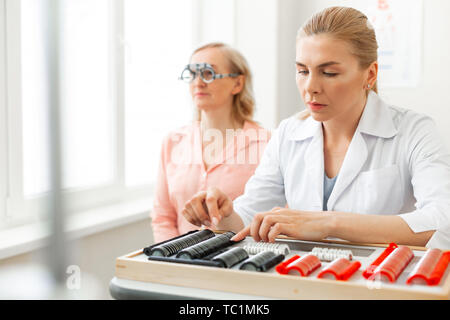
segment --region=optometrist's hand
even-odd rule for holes
[[[276,207],[270,211],[256,214],[253,219],[250,225],[243,229],[234,236],[231,240],[239,241],[245,238],[246,236],[251,235],[255,241],[274,242],[276,237],[283,235],[298,239],[309,240],[321,240],[329,236],[329,231],[331,227],[332,219],[332,213],[326,212],[317,212],[301,211]]]
[[[193,198],[186,202],[182,212],[187,221],[197,226],[206,225],[204,226],[210,227],[213,225],[217,226],[217,225],[223,218],[227,217],[233,213],[233,204],[231,199],[222,191],[216,188],[211,188],[206,191],[201,191],[194,195]]]

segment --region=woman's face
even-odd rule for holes
[[[209,83],[204,83],[200,76],[196,76],[194,80],[190,84],[190,92],[195,106],[200,110],[208,111],[220,108],[231,108],[233,104],[233,96],[242,90],[243,82],[243,75],[236,78],[226,77],[222,79],[217,79]],[[229,68],[227,59],[219,48],[207,48],[198,52],[193,55],[190,62],[191,64],[202,63],[207,63],[212,66],[216,74],[232,73]]]
[[[299,91],[306,106],[310,111],[313,118],[317,121],[323,122],[332,119],[339,119],[343,120],[352,119],[352,115],[360,115],[365,104],[367,85],[374,83],[373,76],[373,65],[366,70],[361,70],[358,59],[350,52],[350,46],[347,42],[333,38],[327,34],[301,37],[296,43],[296,80]]]

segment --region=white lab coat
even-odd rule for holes
[[[329,211],[350,212],[364,214],[400,215],[414,232],[437,230],[426,247],[450,249],[450,155],[438,133],[435,124],[431,118],[405,109],[388,105],[375,93],[371,92],[368,97],[367,103],[340,170],[333,190],[327,204]],[[246,185],[244,194],[233,201],[234,207],[246,226],[250,223],[255,213],[268,211],[277,206],[283,207],[287,204],[292,209],[311,211],[321,211],[323,204],[324,161],[322,125],[311,117],[301,121],[296,115],[281,122],[267,146],[259,166]]]

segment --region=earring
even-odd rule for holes
[[[368,84],[367,87],[367,89],[370,89],[370,84]]]

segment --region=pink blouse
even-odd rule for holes
[[[226,145],[217,161],[206,170],[203,160],[202,146],[200,132],[200,123],[196,121],[169,134],[163,141],[156,187],[153,210],[151,214],[154,237],[155,242],[160,242],[199,228],[187,221],[181,213],[185,204],[197,192],[206,190],[210,187],[216,187],[223,191],[233,200],[244,192],[244,188],[247,181],[253,174],[258,164],[266,145],[270,138],[270,132],[254,123],[246,121],[242,130],[236,130],[235,134],[224,140],[222,145]],[[207,150],[209,146],[205,146],[205,155]]]

